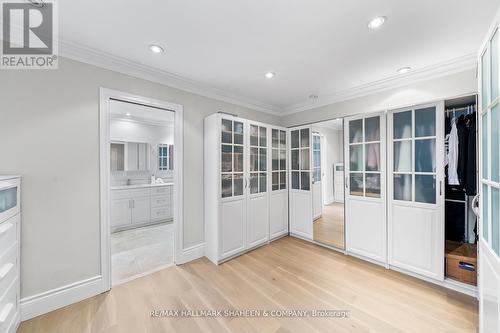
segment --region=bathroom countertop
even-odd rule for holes
[[[160,183],[156,184],[143,184],[125,185],[111,186],[110,189],[113,190],[123,190],[128,189],[147,188],[157,187],[166,186],[171,186],[174,184],[172,183]]]

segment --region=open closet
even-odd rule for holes
[[[477,138],[477,128],[476,95],[459,98],[445,101],[445,223],[445,276],[449,279],[476,286],[477,282],[477,219],[472,209],[472,202],[477,194],[477,182],[478,176],[477,155],[479,146]]]

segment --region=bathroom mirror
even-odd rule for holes
[[[132,142],[111,142],[110,153],[110,160],[111,171],[148,171],[150,163],[149,164],[150,146],[148,143]]]

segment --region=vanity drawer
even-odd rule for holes
[[[12,329],[11,325],[14,318],[18,312],[19,294],[19,280],[17,279],[12,283],[7,291],[1,296],[0,303],[0,332],[7,332],[8,329]]]
[[[18,278],[19,266],[19,243],[16,242],[0,259],[0,293],[5,290]]]
[[[151,198],[151,207],[154,208],[158,207],[171,206],[171,196],[169,195],[161,195],[159,196],[155,196]]]
[[[171,218],[173,217],[172,212],[172,210],[170,206],[167,206],[163,207],[151,208],[151,219],[154,220],[158,220]]]
[[[150,195],[150,189],[148,188],[146,189],[138,189],[112,190],[111,193],[111,199],[122,199],[138,197],[146,197]]]
[[[4,254],[12,245],[19,241],[18,238],[19,233],[18,231],[20,218],[20,214],[17,214],[4,222],[0,224],[0,256]]]
[[[171,194],[172,185],[167,185],[166,186],[162,186],[152,187],[151,190],[151,194],[152,196],[157,195],[167,194]]]

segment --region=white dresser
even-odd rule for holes
[[[8,332],[9,333],[17,331],[20,321],[20,310],[19,306],[20,294],[20,238],[21,216],[20,203],[21,181],[19,176],[0,176],[0,333]]]

